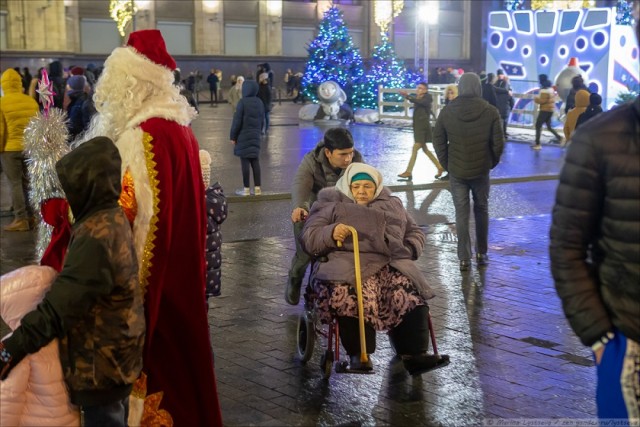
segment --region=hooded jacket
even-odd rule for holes
[[[382,185],[382,177],[379,172],[370,166],[359,163],[351,163],[334,188],[326,188],[320,191],[303,229],[301,243],[305,251],[315,257],[326,255],[327,262],[316,263],[313,279],[343,283],[355,284],[355,271],[353,255],[353,236],[346,239],[342,247],[338,248],[332,236],[335,227],[339,222],[352,226],[357,230],[360,254],[361,277],[363,281],[376,273],[386,265],[390,265],[408,277],[424,299],[432,299],[435,295],[415,263],[423,251],[425,239],[424,234],[403,206],[401,201]],[[358,205],[351,196],[349,186],[352,177],[359,172],[366,172],[376,180],[376,197],[367,205]]]
[[[52,341],[35,353],[24,358],[13,370],[12,374],[5,380],[0,383],[0,400],[2,407],[0,414],[0,426],[50,426],[55,427],[80,425],[79,410],[69,402],[69,395],[65,385],[59,356],[58,339]],[[12,330],[17,329],[23,316],[34,309],[40,303],[58,273],[52,267],[32,265],[20,268],[4,275],[0,279],[0,316]]]
[[[584,113],[589,105],[589,99],[590,93],[586,90],[581,90],[576,92],[575,99],[575,107],[573,108],[567,113],[564,126],[564,132],[566,140],[569,140],[575,129],[577,121],[579,116]]]
[[[10,152],[23,151],[24,147],[23,141],[24,135],[24,131],[29,122],[39,111],[39,107],[36,101],[31,97],[22,93],[22,80],[19,74],[13,69],[8,69],[2,75],[0,82],[5,96],[0,97],[0,152],[6,151]]]
[[[258,89],[258,83],[252,80],[245,80],[242,86],[242,98],[238,103],[234,115],[230,133],[230,139],[236,142],[234,149],[234,155],[243,158],[259,158],[262,125],[264,120],[264,106],[262,101],[257,97]]]
[[[615,327],[636,343],[640,342],[640,224],[640,96],[634,102],[615,108],[588,121],[577,130],[567,151],[565,164],[561,172],[553,214],[550,238],[550,261],[556,289],[562,301],[564,311],[572,328],[584,345],[591,345]]]
[[[121,160],[117,148],[108,138],[98,137],[84,143],[57,162],[56,170],[75,219],[72,238],[62,270],[37,309],[25,315],[19,328],[3,343],[13,358],[12,363],[18,363],[24,356],[35,352],[55,338],[60,338],[60,357],[72,402],[78,405],[101,405],[122,399],[128,395],[141,370],[145,326],[142,293],[138,278],[138,267],[130,225],[118,202],[121,190],[120,179]]]
[[[302,208],[309,212],[312,205],[316,200],[319,192],[322,188],[335,186],[339,178],[344,173],[344,169],[336,169],[332,167],[325,154],[325,148],[324,141],[320,141],[313,150],[305,154],[297,170],[293,180],[292,191],[292,208]],[[353,162],[361,163],[364,161],[361,153],[354,149]]]
[[[472,179],[486,174],[499,163],[504,144],[504,136],[501,118],[497,109],[481,98],[481,86],[479,77],[474,73],[464,73],[460,80],[459,87],[459,96],[452,101],[440,112],[434,130],[434,140],[433,144],[438,158],[443,168],[455,177],[465,179]]]

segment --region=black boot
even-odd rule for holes
[[[418,354],[414,355],[402,356],[404,366],[410,375],[415,376],[420,375],[429,371],[448,365],[450,361],[449,355],[443,354],[433,355],[423,354]]]

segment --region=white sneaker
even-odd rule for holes
[[[254,189],[254,195],[259,196],[257,195],[261,195],[261,188],[260,186],[256,186]]]
[[[235,194],[239,196],[249,196],[250,194],[250,188],[246,187],[244,189],[240,189],[235,191]]]
[[[538,150],[537,151],[541,150],[541,145],[539,144],[536,145],[536,144],[535,144],[530,147],[534,150]]]

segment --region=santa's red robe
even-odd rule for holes
[[[187,125],[160,118],[150,118],[125,132],[117,142],[123,160],[124,190],[134,193],[134,236],[140,262],[140,279],[145,292],[145,309],[147,324],[143,372],[146,376],[147,384],[143,425],[166,425],[172,420],[175,426],[221,426],[222,422],[217,393],[205,300],[205,252],[206,218],[204,188],[199,160],[198,143],[191,129]]]

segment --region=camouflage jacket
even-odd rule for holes
[[[142,368],[145,325],[142,290],[139,285],[137,261],[130,224],[118,203],[120,188],[120,158],[112,142],[105,138],[108,143],[97,144],[85,143],[58,162],[56,166],[60,180],[76,220],[63,268],[43,300],[35,310],[25,315],[12,336],[2,342],[12,357],[11,364],[16,364],[27,354],[34,353],[54,338],[60,338],[60,359],[72,402],[78,405],[94,406],[108,403],[127,397]]]

